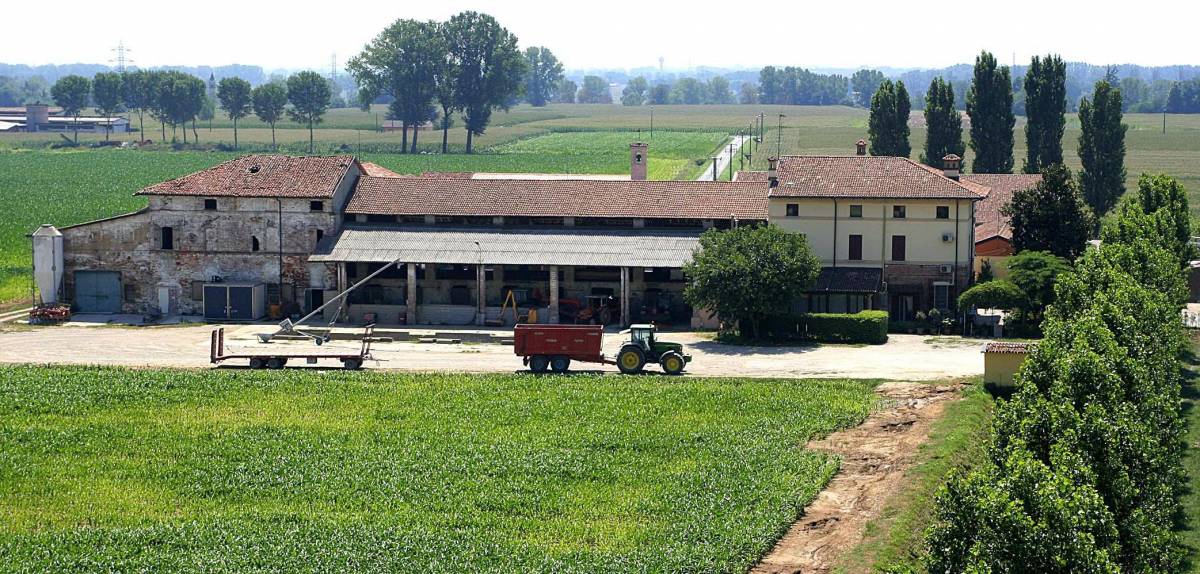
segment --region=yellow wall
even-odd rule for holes
[[[836,263],[840,266],[878,266],[882,262],[891,263],[891,235],[906,235],[906,264],[955,264],[955,245],[958,246],[958,265],[967,264],[972,253],[972,216],[973,202],[966,200],[876,200],[836,199]],[[789,231],[804,233],[814,253],[826,265],[833,264],[835,257],[835,200],[831,198],[771,198],[769,206],[769,222]],[[849,235],[863,235],[862,261],[849,261]],[[950,219],[936,219],[936,208],[939,204],[950,207]],[[902,219],[892,218],[893,205],[905,205],[906,217]],[[786,216],[786,206],[790,203],[799,204],[799,216],[791,217]],[[850,218],[850,205],[862,205],[862,218]],[[957,241],[943,242],[945,232],[957,237]]]
[[[997,385],[1008,386],[1013,385],[1013,377],[1026,358],[1027,353],[1006,353],[984,352],[985,369],[984,378],[985,383],[992,383]]]
[[[987,256],[977,255],[974,264],[974,273],[976,277],[981,273],[984,261],[990,261],[993,277],[997,279],[1008,278],[1009,274],[1007,263],[1009,256]]]

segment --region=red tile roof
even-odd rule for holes
[[[144,188],[136,195],[157,195],[229,197],[331,198],[338,183],[354,160],[353,156],[296,157],[280,155],[251,155],[241,157],[195,173]]]
[[[980,195],[970,188],[944,176],[941,170],[920,164],[907,158],[880,156],[782,156],[778,168],[779,185],[771,190],[771,197],[817,197],[935,199],[980,199]]]
[[[1020,354],[1029,353],[1033,351],[1037,344],[1036,342],[1006,342],[994,341],[989,343],[985,346],[984,353]]]
[[[975,214],[976,221],[975,234],[975,241],[978,242],[997,237],[1009,240],[1013,238],[1008,218],[1001,215],[1000,211],[1002,207],[1010,202],[1014,192],[1031,188],[1041,181],[1041,174],[963,174],[960,178],[960,182],[977,189],[985,198],[977,204]]]
[[[767,220],[767,187],[761,183],[674,181],[472,179],[361,177],[346,210],[350,214],[478,216],[538,216],[722,219],[733,217],[744,220]]]
[[[376,177],[404,177],[404,176],[372,162],[360,162],[360,165],[365,175]]]

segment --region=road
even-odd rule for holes
[[[736,136],[724,144],[717,160],[717,167],[716,171],[718,179],[728,173],[729,166],[730,162],[736,160],[741,147],[743,143],[749,140],[750,136]],[[708,167],[697,179],[697,181],[714,181],[712,165],[710,163]],[[730,142],[734,146],[730,150]]]

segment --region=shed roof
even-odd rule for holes
[[[139,191],[136,195],[164,195],[218,197],[270,197],[331,199],[339,182],[355,159],[351,156],[319,156],[297,157],[281,155],[246,155],[185,176],[150,186]]]
[[[486,264],[661,267],[680,267],[689,260],[699,245],[699,232],[656,230],[573,229],[569,228],[529,229],[403,227],[379,227],[350,224],[335,235],[323,239],[308,260],[316,262],[389,262],[398,260],[417,263],[475,264],[481,261]]]
[[[771,197],[888,198],[905,199],[957,199],[978,200],[982,196],[970,188],[945,176],[942,171],[913,161],[908,158],[884,156],[783,156],[778,161],[778,185],[770,190]],[[738,174],[736,181],[760,182],[767,177],[759,172],[747,172]]]
[[[875,293],[880,291],[882,286],[882,271],[878,268],[850,267],[825,267],[821,269],[820,274],[814,286],[807,291],[811,293]]]
[[[694,181],[627,181],[516,179],[469,179],[432,177],[404,178],[362,177],[345,211],[351,214],[477,216],[533,216],[664,218],[767,220],[767,187],[761,183],[700,182]]]
[[[988,343],[983,351],[986,353],[1023,354],[1031,352],[1037,343],[1027,342],[1012,342],[994,341]]]
[[[1009,220],[1000,213],[1002,207],[1010,202],[1015,192],[1033,187],[1042,180],[1041,174],[963,174],[960,179],[967,184],[976,186],[985,198],[977,204],[975,214],[976,222],[974,239],[978,242],[997,237],[1012,240],[1012,232]]]

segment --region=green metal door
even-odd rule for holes
[[[119,272],[111,271],[76,271],[75,276],[75,304],[79,313],[121,313],[121,298],[122,290]]]

